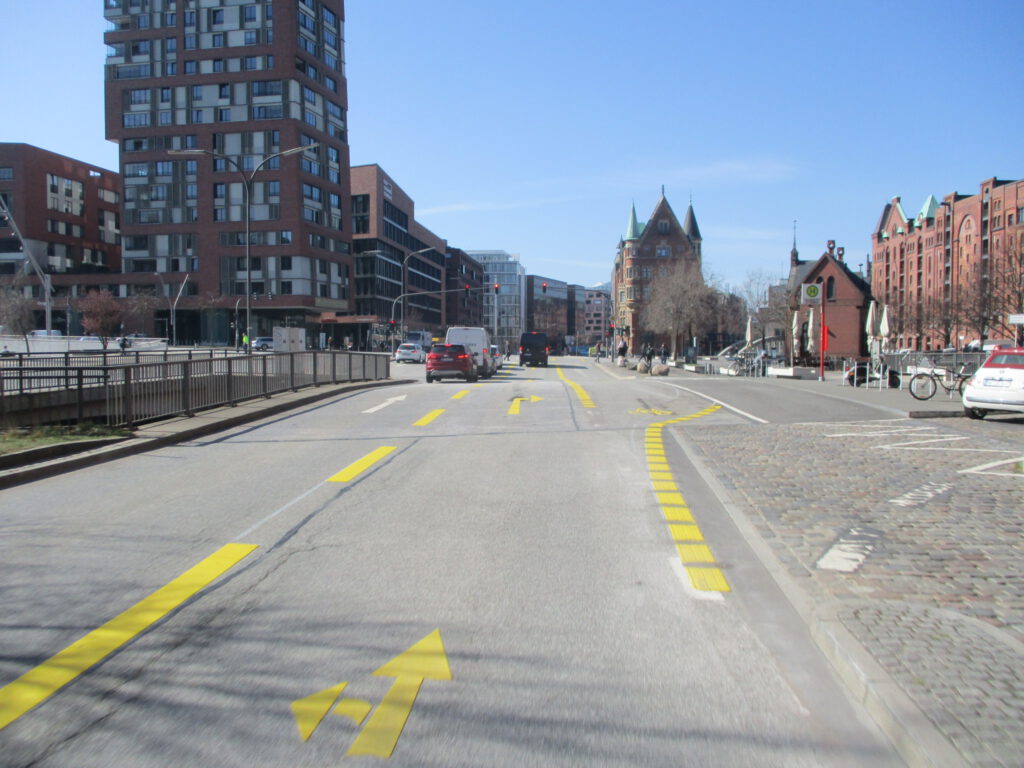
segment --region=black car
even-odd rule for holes
[[[547,367],[550,348],[547,333],[539,332],[529,332],[522,334],[519,345],[519,364],[524,367],[529,364]]]

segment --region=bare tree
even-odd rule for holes
[[[1000,298],[986,264],[983,270],[975,263],[967,280],[963,281],[960,296],[961,315],[962,323],[967,329],[974,331],[982,344],[988,339],[990,331],[998,318]]]
[[[137,290],[121,302],[123,313],[122,320],[126,328],[134,331],[149,330],[155,311],[162,303],[157,297],[153,288],[146,287]]]
[[[993,256],[997,265],[992,274],[992,285],[995,296],[995,311],[993,319],[993,328],[1001,338],[1017,340],[1021,330],[1020,326],[1009,325],[1009,314],[1024,314],[1024,234],[1018,242],[1013,233],[1008,232],[1000,242]]]
[[[77,308],[82,315],[82,326],[88,333],[99,337],[105,350],[110,338],[115,335],[122,325],[123,309],[119,301],[107,289],[100,292],[90,291],[87,296],[79,300]]]
[[[785,290],[777,290],[781,281],[772,279],[764,270],[756,270],[748,273],[739,293],[746,307],[747,314],[751,317],[755,329],[760,332],[763,348],[765,339],[774,329],[786,329],[789,316],[789,296]]]
[[[955,301],[947,301],[939,297],[929,297],[922,303],[920,315],[920,326],[925,330],[941,336],[942,340],[942,346],[947,348],[953,346],[953,333],[960,321],[959,303]]]
[[[26,296],[22,287],[16,283],[0,286],[0,324],[3,328],[3,334],[24,336],[26,351],[30,351],[28,335],[35,325],[35,308],[37,303],[33,298]]]
[[[684,333],[687,339],[695,336],[702,336],[707,329],[713,326],[714,314],[713,290],[706,287],[700,271],[688,263],[681,261],[664,265],[659,275],[649,283],[649,292],[642,311],[641,326],[645,329],[669,338],[671,356],[675,357],[679,348],[679,336]]]

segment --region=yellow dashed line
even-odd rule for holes
[[[665,426],[692,420],[716,412],[721,406],[714,405],[692,414],[649,425],[645,431],[645,451],[653,490],[667,523],[670,534],[694,590],[717,592],[730,592],[731,588],[720,568],[714,567],[715,561],[710,549],[704,542],[704,537],[672,476],[671,469],[667,462],[662,435]]]

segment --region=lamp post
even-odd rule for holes
[[[316,149],[319,145],[318,141],[310,144],[292,148],[265,156],[248,175],[244,171],[233,156],[211,150],[198,149],[167,150],[169,155],[196,155],[203,154],[226,161],[237,171],[242,181],[245,199],[244,203],[245,215],[245,242],[246,282],[245,305],[246,322],[245,337],[251,341],[251,308],[252,286],[250,247],[251,208],[252,184],[255,176],[267,163],[276,158],[283,157],[299,153],[309,149]]]
[[[166,290],[166,286],[160,273],[154,272],[153,274],[157,277],[161,285],[161,293],[166,295],[168,307],[168,321],[169,325],[168,342],[176,344],[176,329],[174,319],[174,309],[171,301],[170,292]]]
[[[408,253],[403,259],[402,270],[402,281],[401,292],[407,296],[412,295],[407,292],[408,286],[408,265],[409,259],[413,256],[429,252],[435,249],[429,247]],[[402,337],[404,338],[406,329],[407,298],[403,302],[403,309],[401,321]]]

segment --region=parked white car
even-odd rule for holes
[[[990,411],[1004,411],[1024,413],[1024,347],[996,349],[964,385],[962,398],[965,414],[970,418],[981,419]]]

